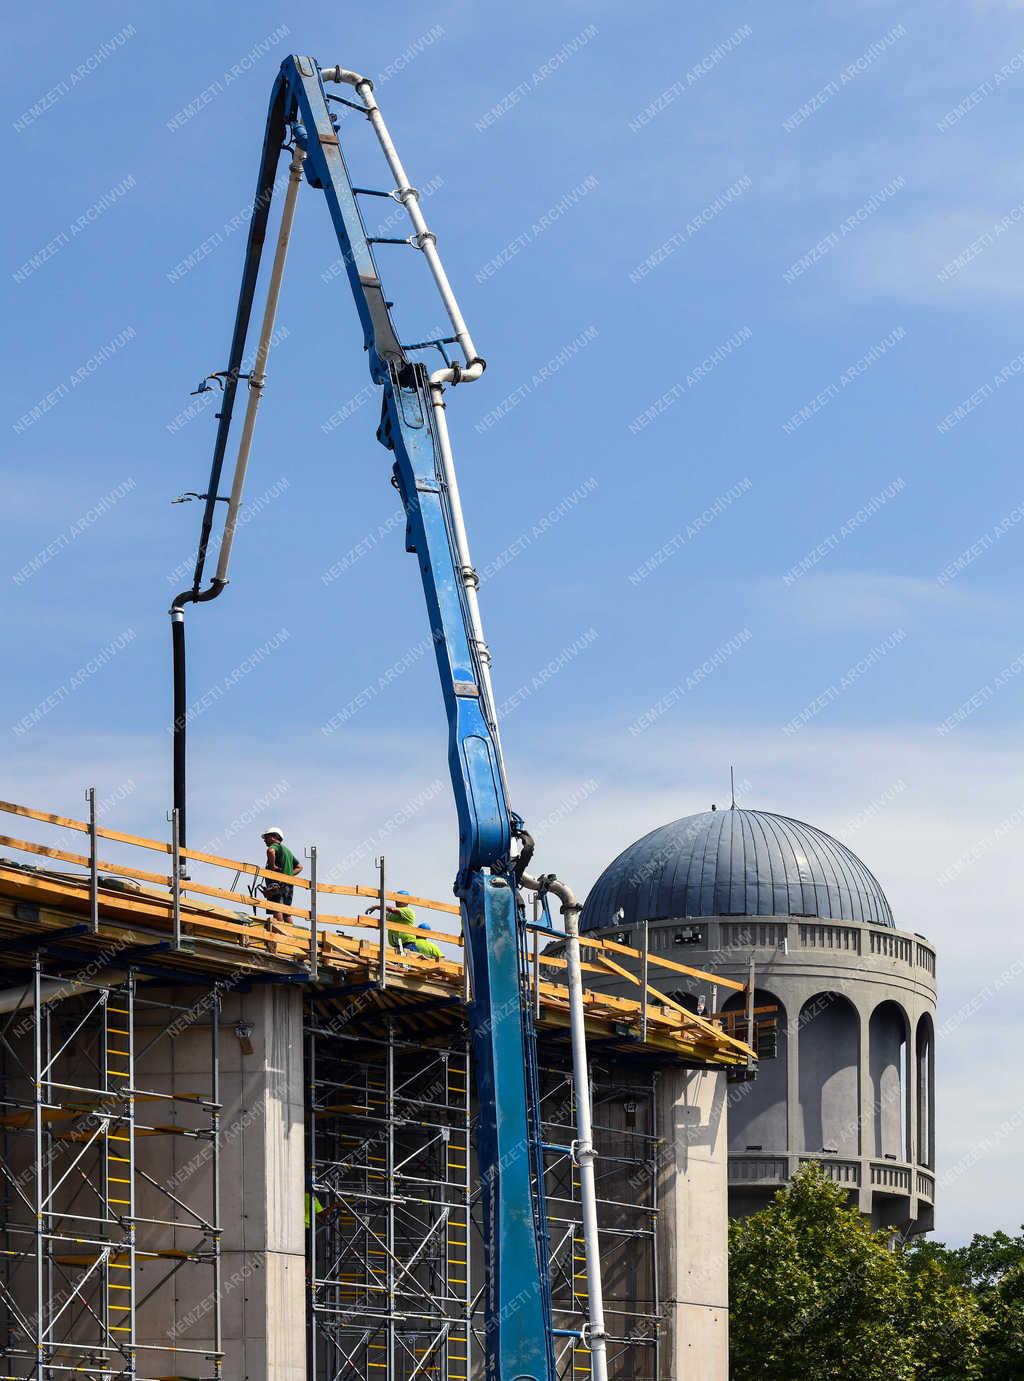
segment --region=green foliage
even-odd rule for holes
[[[975,1296],[984,1317],[985,1328],[981,1338],[981,1376],[984,1381],[1020,1381],[1024,1376],[1024,1232],[1014,1237],[998,1230],[992,1235],[976,1234],[968,1246],[952,1250],[939,1243],[922,1241],[914,1244],[907,1253],[912,1274],[923,1273],[935,1266]]]
[[[847,1202],[847,1192],[827,1179],[819,1166],[808,1163],[765,1210],[730,1225],[731,1356],[733,1381],[976,1381],[982,1381],[979,1340],[985,1321],[969,1287],[939,1258],[893,1250],[891,1232],[875,1232]]]

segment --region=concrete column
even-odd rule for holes
[[[786,1058],[787,1062],[787,1131],[788,1175],[791,1179],[799,1167],[799,1155],[805,1149],[803,1116],[800,1101],[800,1083],[799,1076],[802,1036],[800,1020],[801,1006],[799,1002],[786,1002],[783,1019],[787,1022]]]
[[[226,1003],[222,1049],[222,1090],[226,1134],[234,1125],[245,1128],[227,1143],[222,1165],[223,1282],[237,1282],[232,1295],[225,1298],[225,1381],[306,1381],[305,1252],[304,1206],[305,1182],[302,992],[293,986],[267,985]],[[246,1054],[234,1032],[235,1021],[251,1022],[253,1055]]]
[[[905,1131],[907,1159],[910,1166],[910,1194],[909,1215],[910,1221],[916,1221],[919,1215],[919,1204],[917,1190],[917,1166],[921,1159],[921,1149],[919,1145],[919,1095],[917,1066],[918,1058],[918,1012],[916,1001],[909,1012],[904,1011],[906,1026],[905,1084],[907,1125]]]
[[[915,1005],[909,1014],[904,1012],[906,1027],[906,1104],[907,1126],[905,1134],[908,1161],[915,1166],[921,1158],[918,1133],[919,1105],[918,1072],[918,1013]]]
[[[676,1381],[728,1381],[728,1299],[727,1088],[725,1071],[692,1071],[669,1068],[660,1074],[657,1089],[657,1121],[662,1153],[659,1186],[658,1248],[661,1298],[667,1326],[661,1371]]]
[[[224,996],[220,1043],[220,1098],[223,1106],[220,1143],[221,1306],[224,1381],[306,1381],[302,992],[293,986],[265,986]],[[159,995],[187,1008],[195,995],[193,1013],[161,1036],[168,1015],[139,1003],[135,1036],[140,1053],[137,1078],[141,1088],[209,1094],[211,1085],[210,998],[176,989]],[[181,1270],[138,1311],[139,1341],[165,1345],[171,1335],[183,1350],[212,1347],[212,1304],[208,1274]],[[160,1185],[172,1186],[182,1205],[212,1206],[212,1161],[208,1144],[180,1136],[139,1138],[138,1165]],[[194,1240],[188,1208],[176,1206],[154,1186],[141,1196],[140,1212],[172,1218],[181,1226],[172,1230],[176,1246],[189,1247]],[[138,1269],[140,1297],[167,1275],[166,1261],[142,1262]],[[189,1123],[188,1102],[161,1105],[158,1118],[148,1104],[139,1105],[150,1118]],[[168,1242],[168,1230],[149,1228],[143,1235],[143,1245]],[[235,1033],[239,1022],[251,1027],[247,1046]],[[189,1356],[180,1354],[179,1368],[189,1375]]]
[[[859,1131],[858,1144],[861,1181],[858,1192],[858,1209],[862,1214],[870,1215],[872,1210],[873,1193],[871,1182],[870,1162],[875,1153],[875,1124],[882,1111],[875,1104],[871,1070],[870,1047],[870,1009],[865,1003],[858,1003],[859,1031],[859,1050],[858,1111]]]

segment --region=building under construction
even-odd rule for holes
[[[397,952],[380,932],[378,887],[307,883],[302,905],[269,916],[266,902],[236,888],[238,875],[258,884],[260,868],[187,850],[176,869],[171,844],[5,802],[11,832],[0,836],[0,1134],[0,1334],[5,1377],[287,1378],[461,1381],[485,1374],[482,1196],[476,1157],[477,1114],[458,913],[454,904],[384,893],[384,913],[399,900],[438,914],[432,935],[452,958]],[[662,989],[715,976],[604,939],[585,948],[585,979],[634,973],[632,997],[585,990],[609,1375],[629,1380],[725,1375],[725,1080],[749,1067],[747,1046],[720,1020],[694,1015]],[[561,947],[538,929],[522,992],[538,1030],[548,1252],[558,1378],[591,1375],[568,993]]]
[[[490,667],[447,421],[448,397],[485,370],[367,76],[296,54],[283,61],[271,94],[227,366],[204,377],[197,392],[220,391],[217,429],[192,582],[171,604],[175,744],[170,838],[156,841],[99,824],[94,790],[86,820],[1,801],[10,823],[0,846],[0,1378],[276,1381],[723,1381],[727,1374],[727,1106],[735,1079],[742,1168],[760,1192],[784,1183],[803,1159],[815,1159],[882,1221],[924,1223],[931,1204],[933,950],[886,927],[884,896],[832,847],[785,822],[786,848],[746,846],[756,819],[686,828],[605,875],[585,909],[555,873],[530,874],[535,842],[509,797]],[[319,882],[311,845],[308,877],[236,861],[187,848],[185,616],[225,591],[299,188],[304,184],[324,196],[382,407],[378,432],[417,562],[448,724],[448,757],[460,835],[451,851],[457,904],[388,891],[383,859],[375,885]],[[401,334],[373,257],[378,244],[420,252],[448,322],[442,335]],[[355,185],[342,152],[356,113],[373,134],[386,185]],[[850,998],[807,1038],[798,1034],[824,982]],[[247,345],[265,246],[274,245],[254,354]],[[775,1055],[783,1040],[786,1068],[749,1098],[759,1054]],[[246,400],[234,467],[226,468],[234,405]],[[435,913],[431,945],[416,944],[418,912]],[[268,219],[277,182],[286,183],[276,241]],[[916,1067],[916,1093],[892,1101]],[[374,234],[368,204],[389,212]],[[412,233],[390,233],[405,214]]]

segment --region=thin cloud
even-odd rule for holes
[[[769,585],[764,592],[771,605],[801,622],[816,627],[841,629],[862,627],[889,626],[924,614],[993,614],[1008,609],[1008,602],[993,595],[950,584],[942,585],[932,578],[900,576],[865,572],[822,572],[809,574],[790,588],[781,601],[777,585]]]

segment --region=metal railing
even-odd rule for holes
[[[0,812],[32,824],[36,839],[0,832],[0,890],[68,910],[87,910],[93,934],[103,925],[138,923],[165,934],[172,950],[191,950],[207,940],[234,945],[249,958],[282,961],[318,981],[325,971],[369,967],[369,976],[382,989],[394,978],[427,974],[457,989],[463,1001],[468,1000],[468,967],[462,963],[461,913],[458,904],[388,889],[383,858],[375,885],[349,885],[321,880],[317,845],[308,847],[309,876],[290,877],[253,863],[179,845],[173,810],[165,841],[100,825],[94,792],[90,787],[87,821],[0,800]],[[642,1041],[670,1040],[680,1053],[734,1065],[746,1064],[750,1053],[743,1032],[716,1016],[700,1016],[650,981],[655,973],[663,983],[678,973],[745,994],[746,985],[666,958],[607,938],[582,936],[584,999],[588,1019],[596,1015]],[[535,947],[529,978],[534,1009],[568,1009],[567,962],[560,951],[565,936],[554,930],[548,948]],[[402,905],[438,914],[438,924],[427,933],[452,957],[428,957],[406,944],[400,952],[392,946],[392,938],[424,939],[421,929],[397,918]],[[290,903],[258,894],[267,882],[291,886],[296,892]],[[637,991],[632,998],[606,992],[608,979],[624,980]],[[339,897],[368,902],[351,915],[334,910]],[[66,845],[84,836],[85,853]],[[249,891],[237,890],[240,878],[248,879]]]

